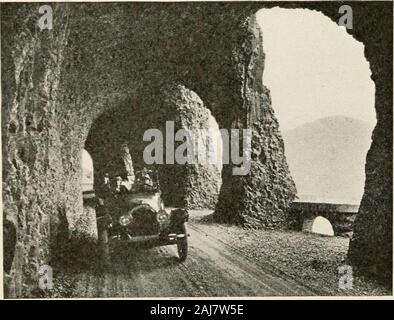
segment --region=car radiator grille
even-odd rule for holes
[[[145,207],[137,210],[133,213],[133,222],[128,226],[130,234],[133,236],[148,235],[152,235],[160,233],[160,226],[156,218],[156,212],[152,209],[148,209]]]

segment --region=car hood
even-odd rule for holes
[[[143,204],[147,204],[152,207],[155,211],[159,211],[160,209],[159,205],[160,201],[160,193],[149,194],[145,193],[136,193],[128,195],[127,200],[127,201],[130,206],[130,207],[134,207],[136,205]]]

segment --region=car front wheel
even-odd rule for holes
[[[188,252],[188,245],[187,234],[186,223],[181,224],[180,233],[184,235],[184,237],[180,238],[178,238],[177,242],[177,246],[179,258],[180,261],[182,262],[186,260]]]

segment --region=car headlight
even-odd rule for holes
[[[169,216],[167,212],[165,210],[161,210],[157,213],[156,218],[159,223],[160,224],[164,224],[169,220]]]
[[[123,215],[119,217],[119,224],[122,226],[126,226],[130,224],[132,220],[132,216],[128,214],[127,215]]]

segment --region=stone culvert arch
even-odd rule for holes
[[[315,233],[323,235],[334,236],[335,234],[335,230],[333,229],[332,224],[328,218],[324,217],[319,215],[319,216],[313,218],[309,220],[305,220],[303,226],[303,232]]]
[[[157,102],[163,95],[163,88],[170,83],[181,85],[197,94],[216,119],[220,128],[253,128],[251,175],[234,177],[229,166],[224,166],[222,173],[223,182],[215,214],[216,221],[236,222],[255,227],[280,228],[286,224],[288,207],[294,198],[295,188],[289,173],[283,151],[283,143],[271,105],[269,91],[262,83],[264,57],[261,32],[253,16],[259,9],[273,7],[306,7],[320,11],[336,21],[339,17],[337,3],[269,3],[57,3],[52,5],[56,23],[51,32],[37,28],[36,23],[39,19],[38,4],[1,3],[2,54],[2,140],[4,214],[11,211],[17,219],[17,244],[11,273],[20,275],[12,278],[12,296],[27,296],[36,283],[39,265],[50,262],[58,247],[59,235],[78,234],[78,218],[83,210],[82,193],[80,183],[80,155],[95,118],[110,108],[123,105],[137,97],[146,97]],[[366,191],[362,201],[349,254],[354,263],[372,273],[390,277],[392,244],[392,176],[387,174],[392,168],[392,7],[383,3],[353,3],[354,29],[350,33],[365,44],[365,51],[376,87],[376,110],[378,119],[366,165]]]

